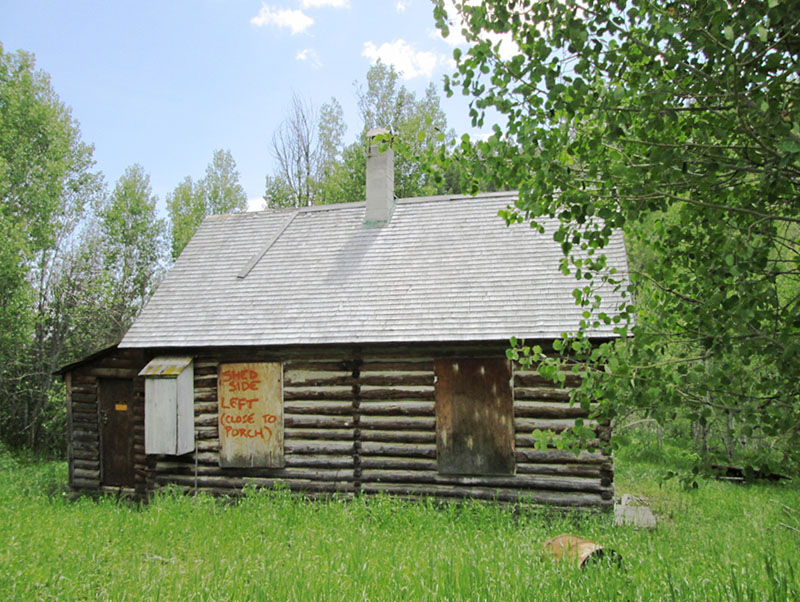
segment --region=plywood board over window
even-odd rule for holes
[[[498,358],[435,359],[434,366],[436,381],[435,385],[438,471],[443,474],[470,475],[515,474],[512,375],[510,361]]]
[[[220,467],[284,467],[282,367],[280,363],[249,363],[223,364],[219,366],[218,379],[220,451]]]

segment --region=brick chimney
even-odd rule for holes
[[[394,189],[394,174],[393,151],[391,144],[382,152],[378,149],[387,143],[374,140],[379,135],[385,136],[391,134],[388,130],[381,128],[375,128],[367,131],[367,136],[369,145],[366,163],[366,208],[364,220],[364,225],[378,227],[385,225],[390,221],[395,206]]]

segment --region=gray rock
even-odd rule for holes
[[[630,525],[640,528],[654,528],[658,525],[655,518],[649,507],[645,505],[632,505],[633,499],[629,494],[624,494],[620,503],[615,505],[614,512],[616,526]]]

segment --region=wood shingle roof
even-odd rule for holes
[[[507,227],[497,212],[515,201],[516,193],[486,193],[475,197],[449,196],[398,200],[391,221],[383,227],[364,227],[364,203],[207,217],[125,337],[119,347],[179,347],[507,340],[511,336],[532,339],[550,339],[576,329],[583,310],[576,305],[572,292],[579,282],[559,272],[560,246],[551,238],[556,224],[549,222],[543,235],[524,224]],[[628,267],[622,235],[617,234],[605,250],[609,263],[625,275]],[[613,312],[622,298],[608,287],[604,288],[604,311]],[[612,326],[602,326],[592,336],[614,336]]]

